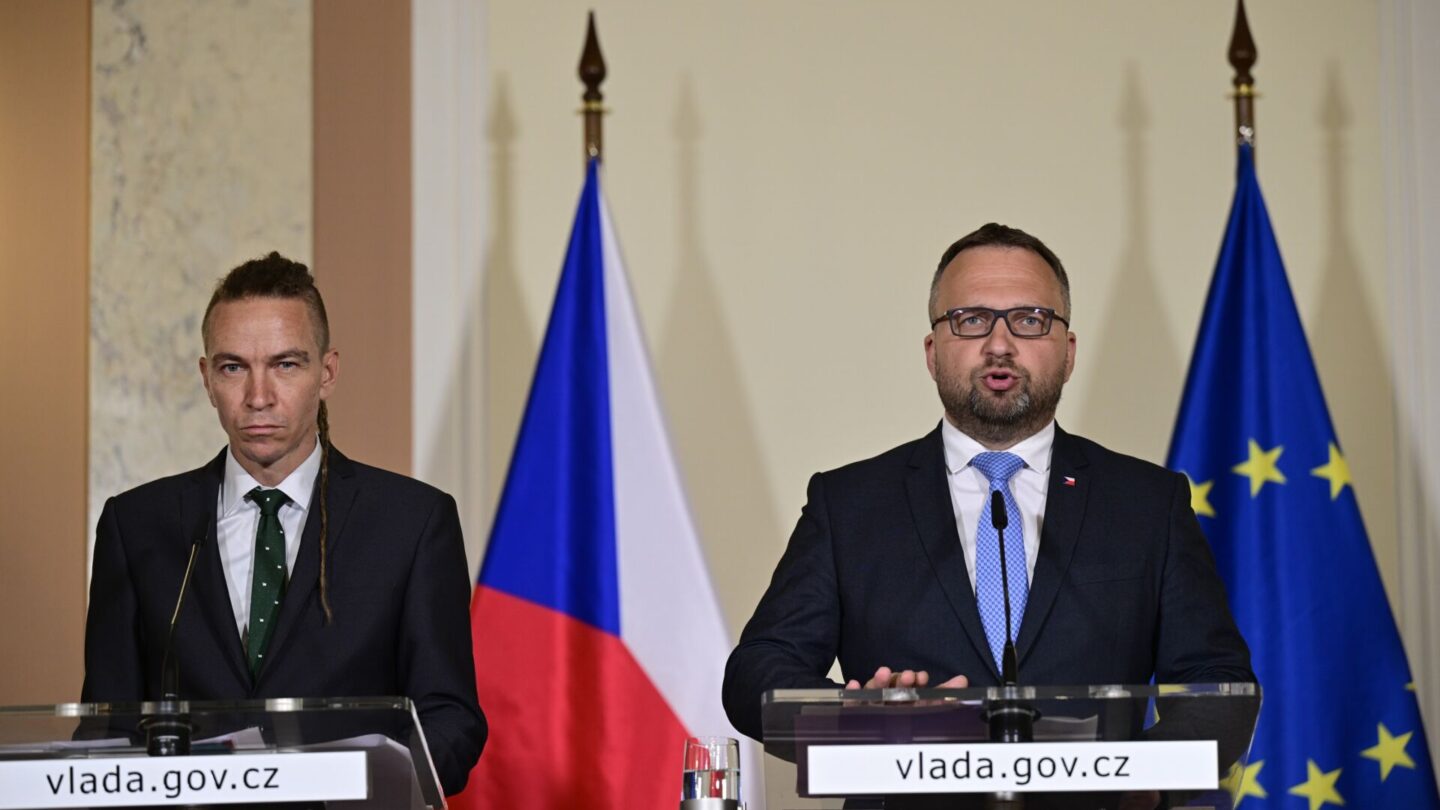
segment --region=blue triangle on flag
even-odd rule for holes
[[[535,602],[618,636],[620,629],[603,254],[598,163],[590,161],[548,326],[479,578],[480,584]]]

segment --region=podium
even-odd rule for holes
[[[1244,778],[1261,698],[1259,686],[1249,683],[1212,684],[1002,687],[961,689],[773,690],[761,698],[768,810],[809,810],[813,808],[873,808],[877,810],[930,810],[934,808],[1026,808],[1030,810],[1126,810],[1132,807],[1201,807],[1231,810],[1232,794]]]
[[[413,703],[403,696],[350,698],[68,704],[0,708],[0,808],[119,807],[248,807],[416,810],[446,806]],[[157,728],[173,730],[177,724],[188,731],[188,753],[151,757],[146,749]]]

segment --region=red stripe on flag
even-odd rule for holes
[[[452,810],[523,808],[530,810],[570,810],[574,808],[672,810],[679,800],[684,727],[619,638],[556,611],[481,585],[472,598],[472,630],[479,699],[489,722],[491,736],[463,794],[448,800]]]

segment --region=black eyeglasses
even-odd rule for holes
[[[1056,314],[1053,309],[1040,307],[1019,307],[1001,310],[979,307],[966,307],[949,310],[931,323],[932,328],[948,320],[953,335],[963,338],[980,338],[990,335],[997,321],[1003,318],[1013,336],[1021,338],[1038,338],[1050,334],[1053,321],[1059,321],[1069,326],[1068,320]]]

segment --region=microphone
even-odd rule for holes
[[[1005,643],[1002,655],[1002,685],[1007,686],[1015,686],[1018,682],[1018,666],[1017,655],[1013,641],[1013,633],[1006,550],[1003,534],[1004,529],[1008,527],[1008,516],[1002,492],[998,490],[991,490],[992,525],[997,531],[1002,579],[1002,591],[1004,603],[1005,627]]]
[[[208,526],[206,532],[192,544],[173,613],[169,624],[161,667],[161,694],[157,713],[145,719],[143,726],[147,737],[147,754],[151,756],[189,755],[192,728],[187,715],[182,712],[179,703],[179,661],[174,649],[177,626],[199,551],[209,532]]]
[[[1008,527],[1008,516],[1002,492],[994,489],[991,496],[992,525],[996,529],[1000,555],[1006,638],[1002,654],[1002,692],[1005,696],[990,702],[985,714],[989,727],[990,739],[999,742],[1027,742],[1033,740],[1033,724],[1040,714],[1022,696],[1018,687],[1018,661],[1014,643],[1006,556],[1003,530]],[[1022,806],[1011,803],[1017,797],[1009,792],[993,794],[997,807]]]
[[[201,540],[196,540],[192,544],[169,627],[162,661],[161,678],[161,699],[165,701],[178,700],[179,662],[174,653],[174,644],[179,615],[183,605],[193,571],[194,564],[201,544]]]

